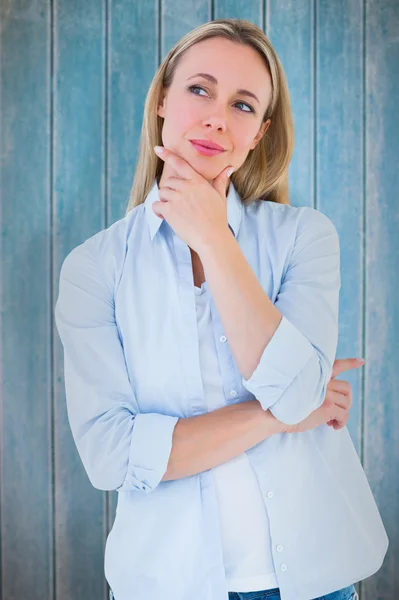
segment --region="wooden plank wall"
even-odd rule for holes
[[[399,432],[399,404],[395,396],[399,385],[399,203],[399,115],[399,2],[395,0],[251,0],[159,0],[140,2],[133,0],[0,0],[0,156],[1,195],[0,214],[0,419],[0,600],[106,600],[108,587],[102,574],[105,539],[113,523],[117,492],[106,493],[92,488],[81,464],[68,426],[63,385],[62,347],[52,319],[61,262],[72,248],[124,215],[132,180],[146,92],[157,66],[177,39],[197,25],[214,18],[237,17],[252,20],[268,33],[282,61],[290,88],[296,131],[296,148],[289,172],[293,205],[311,205],[326,213],[336,225],[341,239],[342,279],[338,357],[365,356],[366,367],[343,376],[353,384],[353,406],[348,426],[388,531],[390,546],[383,567],[376,575],[357,585],[361,600],[396,600],[399,596]]]

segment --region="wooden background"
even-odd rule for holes
[[[204,21],[224,17],[246,18],[262,27],[270,37],[282,61],[288,79],[296,127],[296,147],[289,172],[293,205],[312,205],[328,215],[337,227],[341,239],[342,279],[338,357],[365,356],[366,366],[345,376],[353,387],[353,402],[348,427],[375,496],[390,539],[388,554],[380,571],[357,586],[362,600],[397,600],[399,596],[399,397],[399,195],[399,0],[271,0],[267,2],[244,0],[53,0],[0,0],[1,38],[0,150],[1,154],[0,271],[0,391],[1,474],[0,479],[0,600],[106,600],[108,587],[102,570],[105,540],[113,520],[117,493],[96,491],[87,478],[74,445],[67,420],[63,382],[62,347],[52,319],[60,267],[65,255],[76,245],[124,216],[132,180],[145,96],[157,66],[178,38]]]

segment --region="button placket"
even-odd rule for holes
[[[226,346],[227,338],[224,334],[223,329],[218,312],[211,296],[210,301],[210,306],[211,314],[214,326],[214,338],[221,374],[223,387],[226,397],[237,397],[238,393],[235,388],[239,385],[239,380],[237,379],[234,361],[230,349]],[[227,398],[227,404],[230,402]],[[221,344],[225,346],[222,348]]]

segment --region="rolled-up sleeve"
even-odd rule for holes
[[[338,340],[339,291],[341,286],[340,269],[340,248],[337,230],[329,218],[321,212],[309,207],[303,207],[298,222],[297,232],[292,253],[280,286],[275,305],[282,314],[281,322],[262,354],[258,365],[249,379],[242,378],[243,385],[258,399],[264,410],[269,409],[276,418],[286,424],[297,424],[321,406],[324,401],[335,358]]]
[[[65,259],[60,272],[59,293],[55,308],[55,322],[64,350],[64,375],[68,418],[75,443],[84,467],[93,486],[101,490],[136,491],[150,492],[158,485],[166,471],[172,447],[173,431],[179,417],[165,414],[138,412],[136,399],[128,376],[124,354],[115,319],[112,283],[100,268],[93,237],[74,249]]]

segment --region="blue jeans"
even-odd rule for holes
[[[281,600],[279,588],[273,588],[273,589],[251,592],[229,592],[229,600]],[[354,584],[345,588],[321,597],[312,600],[358,600],[358,596]],[[114,600],[114,596],[111,589],[109,591],[109,596],[110,600]]]
[[[267,590],[250,592],[229,592],[229,600],[282,600],[279,591],[279,587]],[[329,594],[313,599],[308,600],[358,600],[358,595],[354,585],[352,585]]]

